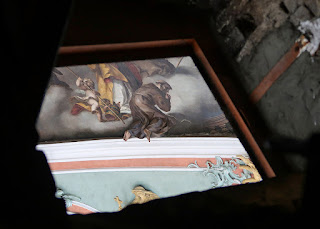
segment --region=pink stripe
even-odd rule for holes
[[[165,167],[182,168],[187,168],[188,165],[197,161],[197,164],[202,168],[206,168],[206,162],[210,161],[215,164],[217,159],[211,158],[142,158],[140,159],[128,159],[106,160],[79,161],[67,162],[57,162],[49,164],[51,171],[68,170],[84,169],[103,168],[130,168],[141,167],[148,168],[152,167],[157,168]],[[240,174],[242,170],[238,169],[234,172],[237,174]],[[232,158],[222,158],[223,161],[227,161]]]
[[[82,214],[86,214],[95,213],[83,207],[81,207],[77,205],[74,205],[73,203],[73,205],[67,208],[67,212],[68,211],[75,213]]]

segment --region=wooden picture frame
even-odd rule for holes
[[[217,99],[221,107],[237,132],[239,138],[244,145],[247,151],[257,167],[263,178],[270,178],[275,177],[275,173],[255,139],[242,116],[236,107],[213,69],[195,39],[180,39],[176,40],[153,41],[130,43],[93,45],[61,47],[59,51],[56,66],[61,66],[92,63],[99,62],[110,62],[160,58],[182,56],[188,55],[192,57],[208,85]]]
[[[90,45],[79,46],[61,47],[59,51],[56,63],[57,67],[61,66],[76,65],[95,63],[111,62],[150,59],[183,56],[191,56],[204,79],[218,101],[227,118],[231,123],[243,145],[258,169],[263,178],[270,178],[275,177],[275,173],[241,115],[236,107],[213,69],[198,44],[194,39],[181,39],[177,40],[153,41],[145,42],[114,44]]]
[[[161,58],[175,62],[179,58],[187,58],[193,63],[193,67],[198,70],[199,77],[203,79],[201,85],[207,85],[205,95],[211,91],[216,104],[224,114],[224,118],[232,127],[230,138],[223,135],[216,137],[209,135],[171,135],[161,138],[153,138],[148,140],[135,138],[125,142],[120,138],[113,135],[97,137],[88,134],[89,138],[62,139],[57,141],[39,142],[36,149],[44,152],[53,175],[58,177],[70,174],[87,174],[91,172],[102,174],[120,174],[117,172],[142,172],[146,174],[153,172],[171,172],[183,172],[186,176],[200,172],[206,174],[214,167],[218,174],[213,175],[220,181],[216,184],[212,183],[212,188],[255,182],[259,182],[263,179],[275,177],[275,173],[242,116],[244,111],[239,112],[197,42],[193,39],[182,39],[178,40],[171,40],[118,44],[93,45],[64,47],[60,48],[56,63],[56,70],[60,69],[67,81],[73,85],[77,75],[70,68],[78,69],[78,65],[86,68],[82,75],[89,77],[91,65],[112,65],[116,66],[120,63],[140,61],[156,61]],[[79,203],[73,201],[67,210],[72,212],[74,207],[78,207]],[[96,211],[87,211],[90,207],[77,213],[85,214]],[[161,193],[160,198],[173,195],[169,193]],[[206,188],[193,191],[201,191],[206,190]],[[94,79],[99,80],[95,74]],[[175,85],[177,89],[181,84]],[[86,113],[91,117],[91,113]],[[218,170],[224,171],[222,174]],[[128,123],[124,126],[129,127]],[[131,203],[123,203],[127,205]],[[101,211],[109,211],[105,209]]]

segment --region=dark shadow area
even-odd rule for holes
[[[247,14],[245,15],[244,15],[236,21],[236,25],[242,33],[246,39],[247,38],[251,35],[251,34],[256,28],[255,21],[254,23],[254,19],[251,15]]]
[[[132,205],[117,213],[102,213],[83,216],[79,215],[67,216],[63,200],[55,198],[56,187],[44,154],[35,150],[38,139],[35,124],[44,94],[52,69],[56,65],[58,48],[63,45],[111,44],[116,43],[187,38],[195,38],[238,109],[242,114],[259,145],[267,141],[269,132],[255,108],[250,107],[245,91],[241,89],[234,78],[234,72],[213,33],[208,12],[184,3],[171,5],[169,1],[73,1],[31,1],[21,2],[8,0],[1,3],[0,9],[4,57],[2,77],[7,94],[3,114],[1,146],[2,162],[1,203],[5,213],[1,215],[1,228],[18,228],[34,226],[44,228],[101,228],[122,227],[139,228],[190,227],[195,226],[232,228],[239,227],[268,228],[277,226],[294,227],[317,221],[315,208],[319,203],[316,186],[317,166],[320,137],[316,135],[304,142],[299,142],[299,147],[292,148],[290,143],[281,139],[279,143],[270,142],[266,156],[273,166],[278,176],[259,183],[212,190],[204,192],[192,193],[170,198],[153,201],[143,205]],[[308,169],[306,173],[291,172],[282,162],[282,155],[286,152],[299,154],[308,159]]]

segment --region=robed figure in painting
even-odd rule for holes
[[[159,81],[155,83],[156,84],[151,83],[143,85],[136,91],[130,101],[130,105],[131,113],[133,118],[133,122],[130,129],[126,131],[123,138],[126,142],[132,135],[141,139],[145,137],[150,141],[151,135],[160,136],[167,132],[175,124],[175,120],[174,118],[163,113],[161,110],[168,112],[171,110],[171,97],[168,92],[173,88],[165,81]]]

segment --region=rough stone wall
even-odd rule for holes
[[[320,0],[274,0],[270,1],[266,0],[224,0],[224,8],[220,8],[219,12],[215,16],[216,27],[219,33],[224,37],[224,41],[232,55],[236,56],[237,61],[240,62],[244,56],[250,55],[252,51],[260,42],[270,32],[281,27],[285,22],[289,21],[293,26],[297,27],[301,21],[309,20],[320,16]]]
[[[232,61],[238,78],[249,95],[253,90],[279,60],[292,46],[302,33],[297,29],[301,21],[314,20],[320,17],[320,0],[219,0],[212,5],[216,7],[213,11],[213,21],[223,44],[223,48]],[[256,105],[273,136],[271,137],[287,137],[292,139],[307,140],[312,134],[320,132],[320,53],[319,48],[313,57],[307,51],[299,56],[293,63],[279,78]],[[296,171],[304,171],[306,167],[306,161],[304,157],[291,155],[286,157],[288,164]]]
[[[302,139],[308,138],[312,133],[320,130],[320,103],[319,99],[320,93],[320,59],[318,56],[310,57],[309,53],[305,52],[287,69],[266,93],[257,105],[269,127],[274,134],[286,137]],[[294,42],[299,35],[298,31],[292,29],[292,27],[289,23],[285,23],[281,28],[268,34],[255,49],[250,56],[245,56],[240,63],[241,73],[239,76],[249,94],[268,72],[286,52]]]
[[[256,86],[257,86],[262,79],[290,48],[301,34],[297,28],[302,20],[314,20],[320,16],[320,0],[275,0],[271,1],[265,0],[224,0],[224,8],[220,9],[214,16],[215,25],[225,45],[225,49],[234,61],[234,65],[239,71],[238,77],[249,95]],[[309,53],[305,52],[287,69],[260,100],[257,105],[261,113],[272,133],[276,136],[288,137],[298,139],[307,139],[312,133],[320,131],[320,55],[319,50],[312,58]]]

